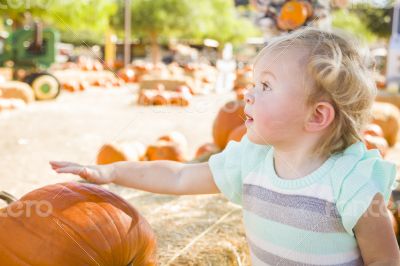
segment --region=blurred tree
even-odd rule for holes
[[[160,57],[159,48],[158,44],[160,39],[174,37],[198,41],[207,38],[215,39],[222,44],[229,42],[236,42],[243,41],[246,37],[258,33],[249,21],[239,18],[236,13],[233,1],[219,0],[204,0],[200,1],[186,0],[136,0],[132,2],[132,29],[135,35],[146,39],[151,43],[152,51],[152,59],[153,63],[158,62]]]
[[[45,23],[54,27],[61,31],[63,39],[68,41],[77,43],[82,41],[99,42],[103,40],[103,33],[109,25],[109,21],[111,16],[117,12],[117,6],[115,0],[88,0],[84,1],[76,0],[65,0],[61,1],[47,0],[0,0],[0,16],[12,19],[14,29],[22,26],[27,21],[31,19],[39,19]]]
[[[387,0],[382,2],[381,1],[382,5],[374,5],[370,3],[364,2],[357,4],[352,6],[352,10],[366,25],[369,30],[379,37],[385,38],[389,38],[391,34],[391,17],[393,12],[393,8],[394,0]]]
[[[183,36],[196,40],[201,40],[205,38],[210,38],[219,41],[222,45],[228,42],[235,44],[243,42],[248,37],[261,35],[261,33],[248,18],[239,17],[237,9],[235,8],[234,1],[218,0],[209,0],[207,1],[199,1],[198,6],[203,5],[201,8],[201,12],[198,17],[198,19],[190,23],[189,31],[183,33]]]
[[[340,9],[332,12],[332,23],[333,27],[344,30],[353,34],[359,38],[363,40],[369,42],[373,42],[377,40],[377,36],[367,25],[354,11],[344,9]]]

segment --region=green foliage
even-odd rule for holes
[[[150,41],[152,37],[157,40],[177,38],[200,42],[205,38],[217,39],[221,44],[228,42],[238,43],[242,42],[248,37],[260,34],[250,21],[238,17],[233,1],[221,0],[203,0],[199,1],[187,0],[132,0],[132,36]],[[93,43],[103,42],[104,33],[109,26],[113,27],[121,38],[123,37],[124,27],[124,0],[0,0],[0,16],[4,18],[12,18],[15,28],[23,25],[27,14],[33,18],[39,18],[46,24],[59,30],[63,40],[76,43],[83,41]]]
[[[239,17],[233,1],[219,0],[210,0],[208,1],[202,1],[203,5],[202,11],[199,15],[199,19],[195,21],[198,25],[194,24],[190,27],[189,37],[200,39],[205,38],[211,38],[217,40],[221,43],[231,42],[235,44],[243,42],[247,38],[253,36],[259,36],[260,32],[255,27],[252,22],[247,19]]]
[[[71,41],[79,41],[101,42],[103,38],[104,32],[108,28],[110,18],[117,10],[117,6],[115,2],[111,0],[87,0],[83,1],[75,0],[65,0],[61,1],[55,0],[0,0],[0,15],[6,18],[11,18],[14,22],[16,27],[23,25],[27,13],[33,18],[38,18],[46,24],[59,30],[62,34],[63,39],[72,38]]]
[[[352,11],[361,19],[371,32],[375,34],[380,37],[389,38],[391,34],[391,14],[392,10],[391,7],[393,0],[388,0],[381,6],[375,6],[370,4],[364,3],[358,4],[353,6]]]
[[[355,12],[344,9],[333,11],[332,16],[332,21],[333,27],[347,31],[353,34],[359,38],[365,41],[369,42],[373,42],[377,40],[377,35],[368,28],[368,27]]]
[[[142,35],[147,35],[148,33],[167,34],[173,35],[185,29],[190,21],[190,16],[192,13],[191,7],[193,9],[195,1],[187,0],[135,0],[132,4],[132,27],[135,33]]]
[[[174,37],[195,41],[200,41],[205,38],[210,38],[215,39],[222,43],[231,42],[235,43],[243,41],[247,37],[259,34],[251,22],[243,18],[239,18],[236,12],[233,1],[219,0],[204,0],[200,1],[186,0],[134,0],[132,8],[132,28],[135,35],[141,37],[148,38],[152,34],[165,38]]]

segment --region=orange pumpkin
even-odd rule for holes
[[[197,149],[195,156],[195,158],[198,158],[203,156],[207,154],[214,154],[219,152],[220,150],[218,146],[217,146],[213,143],[205,143]]]
[[[220,109],[219,113],[214,121],[213,128],[213,136],[214,142],[219,148],[224,149],[228,141],[229,134],[240,125],[244,124],[245,119],[244,110],[245,103],[242,101],[231,101],[224,105],[224,107]]]
[[[182,86],[178,86],[176,89],[177,92],[186,93],[190,93],[188,94],[194,95],[194,93],[193,89],[188,86],[184,85],[180,85]]]
[[[127,68],[122,68],[124,69],[119,70],[117,74],[119,78],[121,78],[124,82],[128,83],[132,83],[136,81],[135,76],[135,71],[131,69]]]
[[[153,106],[154,105],[168,105],[170,101],[170,96],[168,92],[158,92],[152,99]]]
[[[94,65],[92,61],[88,60],[84,62],[81,62],[80,64],[81,70],[86,71],[93,71],[94,69]]]
[[[235,141],[241,141],[242,137],[246,134],[247,130],[247,128],[245,124],[242,124],[242,125],[236,128],[230,133],[228,138],[228,142],[232,140]]]
[[[378,149],[380,153],[382,156],[383,157],[387,154],[388,148],[388,144],[386,140],[382,137],[369,135],[370,134],[367,134],[363,136],[363,140],[368,150],[369,149]]]
[[[111,82],[113,87],[120,87],[124,85],[124,81],[121,79],[114,78],[116,79],[112,79]]]
[[[169,133],[160,137],[159,137],[157,141],[164,141],[176,143],[183,151],[186,151],[188,144],[186,137],[181,133],[177,131],[173,131]]]
[[[143,77],[148,74],[149,74],[150,70],[150,67],[147,65],[141,64],[137,64],[139,65],[134,65],[133,68],[135,75],[135,81],[133,82],[138,82],[142,81]]]
[[[390,103],[374,102],[372,109],[372,123],[379,125],[383,129],[384,136],[390,146],[394,146],[397,142],[398,135],[400,130],[400,112],[396,106]]]
[[[106,86],[106,82],[107,84],[106,80],[99,78],[95,80],[92,82],[92,85],[98,87],[102,87]]]
[[[247,89],[243,88],[235,90],[236,95],[236,99],[239,100],[244,100],[245,98],[245,96],[248,91]]]
[[[129,143],[112,143],[104,144],[100,149],[97,156],[97,164],[108,164],[120,161],[136,161],[143,160],[145,156],[145,152],[146,148],[142,143],[136,141]]]
[[[62,88],[67,91],[71,92],[75,92],[80,90],[80,84],[76,81],[67,81],[63,83],[62,84]]]
[[[253,73],[251,67],[246,66],[245,68],[237,70],[236,73],[236,78],[234,84],[234,88],[232,89],[236,90],[245,89],[253,85]]]
[[[307,1],[301,1],[302,4],[306,7],[307,11],[307,18],[309,18],[313,16],[314,10],[313,12],[313,7],[311,3]]]
[[[93,66],[93,70],[96,71],[100,71],[104,70],[104,66],[103,65],[100,61],[96,60],[95,62],[94,60]]]
[[[373,72],[373,74],[372,74],[375,81],[375,83],[378,89],[385,89],[386,87],[386,77],[383,75],[377,72]]]
[[[152,145],[149,145],[146,152],[146,156],[149,161],[160,160],[166,160],[177,161],[181,162],[185,161],[184,154],[182,148],[176,143],[168,141],[164,141],[162,140]]]
[[[305,23],[308,16],[308,11],[306,6],[301,2],[295,1],[297,0],[294,0],[287,2],[283,5],[277,20],[277,26],[282,30],[292,30],[296,29],[300,27]]]
[[[143,105],[152,105],[153,103],[153,99],[156,94],[156,91],[152,90],[141,90],[138,97],[138,104]]]
[[[174,92],[170,92],[170,103],[171,105],[184,106],[188,106],[190,103],[191,94],[189,93]]]
[[[143,265],[155,265],[155,252],[156,242],[154,234],[146,220],[130,204],[120,197],[96,185],[75,183],[64,183],[46,186],[28,193],[19,200],[0,210],[0,257],[1,265],[13,266],[22,265],[61,266],[106,265],[110,266]]]
[[[363,131],[363,135],[368,135],[380,137],[384,137],[384,134],[382,129],[379,125],[370,123],[372,124],[368,124]]]

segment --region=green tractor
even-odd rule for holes
[[[59,39],[59,35],[56,31],[46,28],[45,30],[40,23],[35,23],[33,27],[28,29],[24,28],[14,31],[6,39],[0,39],[0,67],[12,67],[14,79],[28,83],[32,87],[35,96],[37,100],[48,100],[56,98],[59,94],[61,89],[60,84],[57,78],[46,71],[56,60],[56,44]]]

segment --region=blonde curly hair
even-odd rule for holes
[[[307,104],[312,105],[322,100],[330,102],[335,109],[335,117],[328,133],[317,144],[315,154],[330,155],[342,151],[349,146],[361,140],[361,131],[370,119],[371,108],[377,92],[376,86],[371,74],[371,67],[373,62],[369,56],[368,49],[357,40],[344,32],[334,31],[330,32],[313,28],[304,28],[291,33],[275,38],[262,50],[256,58],[256,62],[268,51],[295,48],[306,49],[306,77],[311,79],[312,86],[305,86],[307,91]]]

